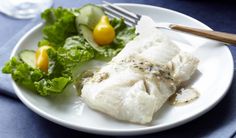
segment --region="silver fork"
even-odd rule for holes
[[[186,26],[176,24],[168,23],[155,23],[155,25],[157,28],[164,29],[175,30],[187,33],[192,34],[203,37],[219,41],[226,43],[232,44],[236,45],[236,35],[234,34],[227,33],[223,32],[207,30],[203,29],[194,28]],[[104,9],[106,14],[111,17],[115,18],[119,17],[123,17],[125,21],[126,24],[130,26],[136,26],[143,17],[148,18],[150,19],[148,20],[152,20],[150,17],[133,13],[125,9],[118,6],[105,1],[103,1],[104,5],[103,4],[103,9]]]

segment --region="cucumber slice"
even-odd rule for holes
[[[92,4],[88,4],[84,6],[80,9],[80,13],[79,14],[76,18],[76,24],[78,28],[80,24],[82,24],[88,26],[89,28],[93,30],[100,19],[104,14],[105,16],[105,14],[102,8]]]
[[[20,59],[25,63],[29,65],[30,67],[35,68],[36,68],[35,61],[35,51],[31,50],[24,50],[20,52],[19,55]]]
[[[99,46],[94,40],[92,30],[88,28],[88,27],[84,25],[80,25],[79,28],[80,29],[82,34],[83,34],[84,37],[93,48],[99,52],[104,52],[105,50],[105,49]]]

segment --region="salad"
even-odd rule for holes
[[[43,96],[45,96],[56,93],[62,93],[68,84],[75,82],[76,78],[72,71],[92,60],[97,60],[108,61],[122,50],[126,44],[136,36],[134,27],[128,27],[122,18],[116,18],[110,19],[105,15],[103,9],[100,7],[92,4],[88,4],[80,8],[72,9],[59,7],[57,8],[51,8],[44,11],[41,15],[42,19],[46,21],[42,32],[44,37],[38,43],[38,47],[36,51],[27,49],[22,51],[16,56],[11,58],[5,65],[2,70],[3,73],[10,74],[15,81],[26,88],[34,91]]]

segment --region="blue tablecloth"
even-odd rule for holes
[[[39,116],[30,110],[19,101],[15,95],[11,85],[9,81],[9,77],[0,73],[0,138],[28,138],[35,137],[33,138],[69,137],[94,136],[94,135],[72,130],[53,123]],[[236,75],[234,79],[229,91],[222,101],[212,110],[197,119],[186,124],[163,132],[150,134],[144,136],[161,137],[209,137],[216,138],[235,137],[236,127],[236,101],[235,103],[236,95]],[[216,1],[182,0],[110,0],[110,2],[120,2],[139,3],[153,5],[172,9],[184,13],[197,19],[208,25],[215,30],[223,31],[232,33],[236,33],[236,10],[234,2],[229,0]],[[9,57],[11,51],[20,37],[34,25],[40,22],[40,18],[39,17],[29,20],[19,20],[10,18],[0,14],[0,68]],[[61,6],[66,7],[79,7],[84,4],[89,2],[96,3],[101,3],[101,1],[89,0],[85,1],[79,0],[55,0],[55,7]],[[236,56],[236,48],[230,47],[234,60]]]

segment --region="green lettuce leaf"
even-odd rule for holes
[[[125,23],[123,18],[119,19],[120,18],[115,18],[111,20],[111,24],[114,28],[116,33],[116,36],[114,40],[113,39],[113,44],[111,45],[122,48],[130,41],[133,40],[136,36],[135,31],[135,27],[128,27]]]
[[[67,9],[60,7],[58,8],[51,8],[46,10],[41,14],[41,18],[45,20],[46,24],[44,28],[43,29],[43,40],[42,40],[39,42],[39,46],[41,46],[45,44],[45,42],[47,43],[55,48],[61,47],[63,46],[66,39],[67,38],[74,35],[78,34],[76,29],[75,22],[75,17],[74,13]]]
[[[53,93],[61,93],[67,85],[71,80],[70,77],[63,77],[53,78],[49,75],[46,74],[40,70],[35,68],[33,68],[28,65],[15,57],[14,56],[11,60],[6,63],[2,70],[2,72],[7,74],[11,74],[13,79],[18,83],[27,88],[31,90],[36,90],[40,95],[44,96],[49,95]]]
[[[67,38],[64,46],[60,48],[57,49],[57,51],[53,50],[48,50],[49,62],[49,70],[48,72],[50,76],[57,76],[72,77],[72,72],[73,68],[79,64],[90,60],[94,58],[95,56],[95,51],[85,40],[85,39],[80,36],[74,36]]]
[[[116,35],[115,38],[111,44],[104,46],[105,52],[101,53],[96,53],[96,59],[102,60],[106,60],[108,61],[113,57],[117,55],[125,46],[129,41],[133,40],[136,36],[135,32],[135,28],[133,27],[128,27],[125,23],[123,18],[119,19],[120,18],[114,18],[110,20],[111,25],[114,27]]]
[[[53,93],[61,93],[65,88],[70,81],[70,78],[62,77],[57,77],[59,78],[47,79],[41,79],[40,81],[34,82],[34,84],[36,88],[37,92],[39,92],[40,95],[44,96],[49,95]]]
[[[2,70],[2,72],[7,74],[11,74],[13,79],[17,82],[21,84],[29,89],[34,90],[35,88],[34,83],[35,81],[39,81],[43,76],[43,72],[38,69],[34,69],[29,66],[21,61],[15,57],[14,56],[11,60],[6,63]]]

